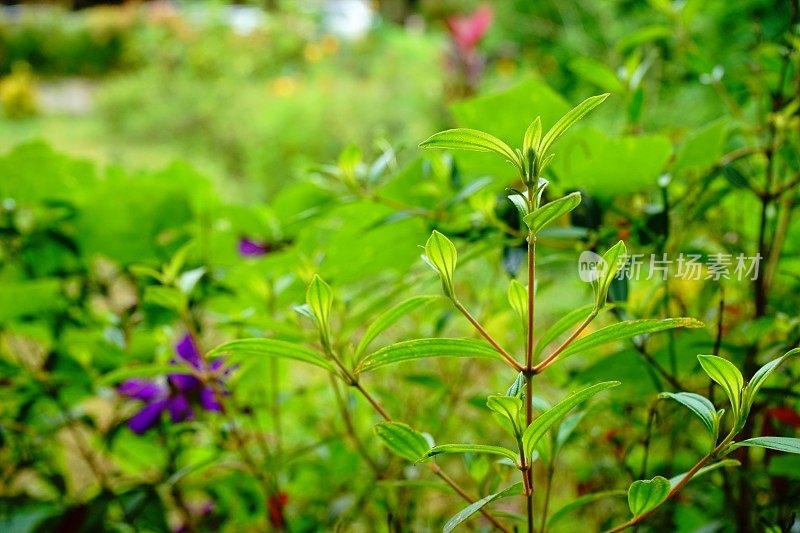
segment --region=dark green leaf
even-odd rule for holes
[[[652,479],[635,481],[628,489],[628,501],[630,510],[634,516],[639,516],[648,512],[660,505],[667,497],[671,489],[670,481],[661,476],[657,476]]]
[[[713,438],[717,437],[716,409],[712,403],[706,398],[696,393],[684,392],[674,393],[668,392],[664,392],[659,395],[662,398],[670,398],[680,403],[685,406],[695,414],[701,421]]]

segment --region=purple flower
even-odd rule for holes
[[[249,238],[244,237],[239,240],[238,249],[239,254],[244,257],[257,257],[265,255],[269,250],[268,245]]]
[[[163,413],[168,412],[172,421],[177,422],[193,419],[194,415],[193,405],[198,405],[205,411],[221,411],[214,389],[200,380],[196,375],[184,373],[168,374],[166,384],[152,382],[136,379],[125,380],[118,388],[120,394],[144,402],[143,407],[129,419],[128,424],[131,430],[138,434],[142,434],[159,422]],[[173,365],[187,364],[199,372],[206,370],[216,373],[223,367],[223,359],[216,359],[209,364],[205,363],[192,337],[187,334],[176,344],[175,349],[178,358],[171,361]],[[228,369],[221,374],[226,377],[231,369]]]

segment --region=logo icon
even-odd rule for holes
[[[585,251],[580,254],[578,262],[578,271],[580,279],[585,282],[590,283],[598,280],[602,272],[606,267],[604,259],[599,255],[591,251]]]

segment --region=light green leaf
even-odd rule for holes
[[[501,140],[491,134],[478,130],[466,128],[456,128],[436,133],[421,143],[419,147],[465,150],[483,152],[493,152],[503,156],[515,166],[520,167],[520,162],[514,150]]]
[[[612,342],[623,340],[640,335],[654,333],[677,328],[695,328],[702,327],[703,323],[694,318],[680,318],[654,319],[643,319],[621,322],[604,327],[573,342],[559,355],[558,360],[562,359],[570,355]]]
[[[355,352],[355,356],[358,358],[375,338],[382,332],[395,323],[401,318],[416,309],[438,298],[437,296],[417,296],[404,301],[392,307],[377,317],[368,327],[361,339]]]
[[[670,481],[661,476],[657,476],[649,480],[639,480],[632,483],[628,490],[628,501],[630,510],[634,516],[639,516],[648,512],[660,505],[667,497],[671,489]]]
[[[548,151],[554,142],[572,126],[582,118],[589,112],[605,100],[610,94],[606,93],[588,98],[579,104],[560,119],[556,123],[545,135],[542,140],[539,152],[540,156],[544,156]]]
[[[702,422],[713,439],[717,437],[716,409],[710,400],[696,393],[684,392],[673,393],[669,392],[664,392],[659,395],[660,398],[670,398],[682,404],[695,414]]]
[[[430,445],[427,439],[421,434],[406,424],[397,422],[383,422],[375,426],[374,432],[393,453],[415,464],[429,450]]]
[[[709,376],[714,381],[722,387],[732,406],[734,418],[738,423],[741,410],[741,392],[744,386],[744,381],[741,373],[735,365],[728,361],[720,357],[712,355],[697,355],[698,359],[702,368]]]
[[[524,134],[523,143],[523,152],[526,157],[535,156],[541,140],[542,130],[541,117],[537,116],[531,123]]]
[[[160,286],[150,286],[146,287],[143,298],[146,303],[157,305],[174,311],[180,315],[185,310],[188,303],[187,296],[178,289],[174,287]]]
[[[605,306],[607,299],[607,293],[612,282],[617,273],[622,267],[626,261],[627,251],[624,241],[620,241],[609,249],[602,257],[603,260],[598,268],[596,285],[595,286],[595,308],[599,310]]]
[[[571,410],[579,404],[583,403],[596,394],[602,391],[620,385],[619,381],[611,381],[597,384],[586,388],[569,396],[561,401],[550,409],[544,412],[531,423],[525,430],[523,436],[523,446],[528,457],[534,449],[541,438]]]
[[[516,280],[512,279],[509,285],[508,292],[508,299],[509,303],[522,322],[524,328],[527,323],[528,317],[528,293],[527,288]]]
[[[565,505],[550,516],[547,523],[549,529],[570,513],[593,502],[608,498],[617,497],[626,495],[626,491],[622,490],[611,490],[587,494],[579,497]]]
[[[453,298],[454,296],[454,288],[453,284],[454,272],[457,262],[457,252],[455,247],[449,239],[438,231],[434,230],[425,245],[425,254],[424,259],[439,273],[444,291],[447,296]]]
[[[316,318],[321,332],[326,339],[329,335],[329,317],[333,302],[333,293],[329,285],[316,274],[307,288],[306,297],[306,303]]]
[[[277,357],[295,360],[311,364],[334,373],[336,368],[327,360],[317,353],[299,344],[275,339],[255,338],[230,341],[215,348],[208,353],[207,357],[225,356],[228,364],[233,364],[244,361],[252,357]]]
[[[438,357],[459,357],[503,360],[501,355],[490,346],[482,342],[470,339],[428,338],[405,341],[387,346],[369,355],[362,360],[355,371],[359,373],[372,370],[388,365],[410,360],[415,360]]]
[[[493,395],[488,397],[487,402],[487,406],[493,413],[498,421],[510,434],[516,438],[521,436],[522,432],[522,425],[520,419],[520,412],[522,408],[522,400],[516,396]]]
[[[471,453],[501,455],[516,463],[519,458],[518,453],[512,450],[498,446],[475,444],[446,444],[433,447],[429,450],[420,458],[418,462],[442,454],[450,454]]]
[[[726,452],[729,452],[741,447],[757,447],[790,453],[800,454],[800,438],[778,437],[756,437],[732,444]]]
[[[524,221],[533,233],[536,234],[543,228],[550,223],[576,208],[581,203],[581,196],[580,192],[575,192],[544,205],[524,217]]]
[[[572,310],[560,318],[541,335],[540,335],[536,345],[535,354],[539,355],[546,346],[552,342],[562,334],[572,327],[576,325],[590,314],[594,308],[593,304]]]
[[[800,348],[795,348],[786,353],[782,356],[771,361],[762,366],[753,376],[745,388],[743,394],[743,407],[745,416],[748,414],[757,393],[770,374],[788,358],[793,355],[800,353]]]
[[[715,470],[727,467],[735,467],[741,464],[738,460],[732,459],[725,459],[705,466],[698,470],[692,478],[693,480],[700,476],[704,475]],[[689,473],[685,472],[671,478],[670,479],[670,487],[673,488]]]
[[[459,525],[464,522],[477,512],[490,503],[502,498],[518,495],[522,493],[522,483],[519,482],[497,493],[485,497],[469,505],[457,513],[446,522],[443,528],[443,533],[450,533]]]

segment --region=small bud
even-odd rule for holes
[[[434,230],[430,237],[426,243],[424,260],[439,273],[441,279],[444,292],[450,299],[455,297],[453,284],[454,272],[457,261],[457,252],[455,247],[451,241],[445,236],[439,232]]]

